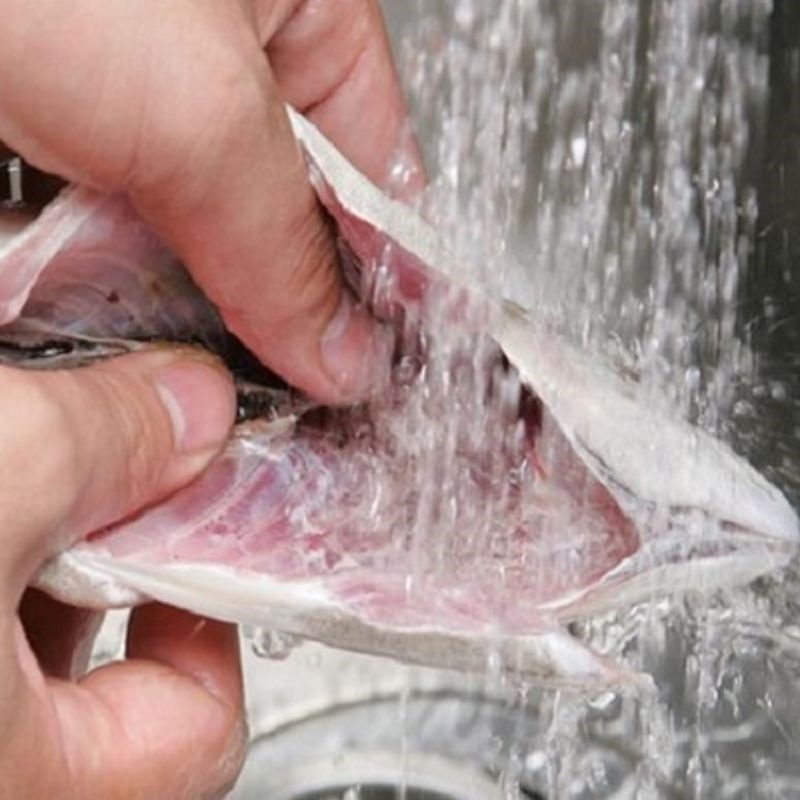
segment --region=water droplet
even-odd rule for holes
[[[570,155],[574,166],[579,167],[583,166],[588,148],[588,142],[585,136],[579,136],[572,139],[570,143]]]
[[[525,758],[525,766],[526,770],[532,773],[535,773],[546,769],[548,762],[547,752],[539,750],[534,750]]]
[[[302,639],[294,635],[272,630],[258,629],[253,633],[252,648],[253,652],[259,657],[274,660],[284,660],[302,643]]]
[[[773,400],[780,401],[787,400],[788,394],[786,383],[776,381],[770,384],[770,393]]]
[[[695,392],[700,388],[702,375],[700,369],[696,366],[692,366],[685,371],[684,378],[686,388],[691,392]]]
[[[589,705],[591,709],[604,717],[609,719],[618,715],[621,707],[621,697],[617,692],[609,691],[603,693],[589,701]]]

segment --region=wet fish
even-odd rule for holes
[[[434,231],[408,209],[388,199],[354,169],[310,123],[290,110],[295,132],[307,155],[312,183],[353,259],[361,265],[384,263],[410,297],[431,281],[457,285],[487,307],[486,325],[507,370],[516,371],[524,388],[514,402],[516,439],[503,456],[507,481],[483,481],[480,447],[462,452],[468,486],[496,513],[482,520],[458,519],[462,534],[448,541],[446,558],[421,559],[413,537],[402,535],[416,504],[413,456],[398,455],[381,437],[363,433],[369,421],[359,409],[324,413],[284,396],[262,418],[239,425],[224,453],[194,484],[132,519],[92,535],[46,564],[36,583],[61,600],[94,608],[125,607],[153,598],[214,617],[313,638],[332,645],[443,667],[482,671],[494,655],[506,668],[545,682],[586,685],[632,680],[635,676],[567,633],[569,621],[662,594],[742,583],[785,563],[795,550],[799,533],[797,516],[780,492],[721,442],[639,403],[633,386],[568,345],[511,303],[484,297],[480,287],[465,286]],[[0,360],[28,367],[70,364],[135,347],[141,338],[192,339],[217,349],[225,336],[218,316],[169,253],[123,199],[69,188],[35,221],[0,242]],[[469,551],[471,525],[481,526],[483,547]]]

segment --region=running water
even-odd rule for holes
[[[798,461],[787,447],[765,448],[758,399],[767,397],[774,412],[798,406],[789,381],[763,374],[777,357],[756,349],[750,333],[776,324],[773,297],[764,315],[743,313],[760,240],[768,235],[759,208],[759,169],[770,99],[769,39],[784,11],[767,0],[520,0],[437,2],[384,3],[394,31],[404,79],[426,154],[432,184],[419,204],[475,280],[543,316],[582,346],[638,377],[643,402],[666,405],[732,443],[791,492],[797,490]],[[513,747],[500,785],[505,796],[589,797],[779,797],[800,781],[800,705],[791,686],[800,676],[797,578],[793,570],[747,589],[703,599],[662,600],[580,625],[575,631],[598,647],[656,676],[657,695],[625,698],[611,691],[592,699],[532,690],[513,702],[536,708],[550,731]],[[411,528],[421,574],[410,576],[408,591],[432,563],[466,569],[475,553],[509,546],[490,524],[502,511],[482,506],[457,466],[459,453],[480,449],[497,456],[483,464],[485,480],[501,480],[516,436],[506,411],[518,402],[519,387],[507,381],[490,346],[479,336],[480,320],[467,329],[446,324],[459,300],[441,297],[426,309],[426,369],[415,369],[416,333],[404,341],[409,374],[408,409],[391,434],[412,455],[418,478]]]

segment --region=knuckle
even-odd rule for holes
[[[340,51],[347,57],[347,53],[361,48],[373,32],[376,25],[382,18],[380,9],[375,0],[339,0],[335,5],[323,0],[295,0],[291,13],[276,32],[277,45],[283,43],[280,39],[289,39],[296,47],[319,46],[331,41],[345,44]]]
[[[382,17],[373,0],[340,0],[335,4],[319,0],[301,0],[294,8],[291,15],[268,40],[266,49],[278,81],[288,95],[287,99],[302,110],[308,111],[323,103],[345,84],[374,42],[381,40]],[[298,69],[298,62],[304,61],[306,53],[316,53],[317,57],[324,60],[325,68],[317,70]]]

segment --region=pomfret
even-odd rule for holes
[[[568,634],[567,622],[669,592],[715,588],[744,582],[786,563],[797,548],[798,518],[781,493],[725,445],[697,429],[639,403],[633,385],[575,349],[509,302],[485,297],[480,287],[466,285],[434,230],[410,210],[389,199],[359,174],[309,122],[289,109],[295,133],[306,154],[313,184],[355,263],[384,265],[412,295],[424,293],[427,283],[453,284],[486,308],[486,330],[524,387],[514,402],[516,442],[504,455],[507,480],[486,485],[481,479],[479,447],[463,451],[468,485],[497,514],[480,522],[487,547],[466,552],[473,520],[457,519],[464,537],[448,542],[448,558],[421,561],[401,528],[413,517],[416,463],[379,437],[363,435],[363,410],[322,413],[304,402],[265,388],[267,415],[239,426],[223,454],[196,482],[160,504],[108,530],[96,532],[44,566],[37,585],[66,602],[101,609],[155,599],[216,618],[302,635],[333,645],[441,667],[482,671],[494,652],[507,668],[543,682],[583,685],[623,682],[637,677]],[[0,360],[28,367],[66,365],[140,346],[131,340],[191,338],[217,350],[225,335],[218,315],[161,243],[122,198],[69,188],[21,231],[7,231],[0,258]],[[505,543],[499,552],[488,545],[500,537]]]

